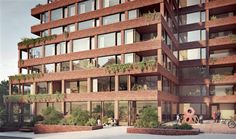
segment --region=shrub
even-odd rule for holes
[[[30,126],[34,126],[37,122],[45,120],[44,119],[42,115],[35,115],[37,116],[33,116],[30,122]]]
[[[91,118],[87,121],[86,126],[95,126],[97,122],[96,119],[92,118]]]
[[[75,125],[79,125],[84,126],[87,122],[89,119],[89,113],[86,111],[79,109],[81,108],[77,108],[73,110],[72,113],[72,120]]]
[[[45,109],[43,109],[42,113],[44,118],[43,123],[46,124],[59,124],[61,120],[63,117],[62,113],[61,113],[57,111],[56,111],[54,107],[48,107]]]
[[[140,115],[140,119],[137,120],[135,124],[135,127],[142,128],[154,128],[159,126],[160,125],[157,119],[158,118],[157,115],[156,109],[153,107],[149,106],[149,107],[144,108],[141,113]]]
[[[173,127],[175,129],[189,130],[194,129],[191,127],[193,126],[186,123],[179,125],[178,124],[174,124]]]

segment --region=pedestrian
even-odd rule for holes
[[[219,123],[221,118],[221,113],[219,109],[216,114],[217,123]]]
[[[214,111],[212,117],[215,123],[216,123],[216,111]]]
[[[176,116],[176,123],[177,125],[180,119],[180,115],[178,113]]]

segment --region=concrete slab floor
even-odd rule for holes
[[[209,139],[234,139],[236,138],[236,134],[201,134],[194,136],[166,136],[156,135],[136,134],[127,134],[126,132],[126,128],[128,127],[122,126],[120,127],[110,127],[99,130],[90,131],[72,132],[61,133],[43,134],[24,133],[22,132],[4,132],[0,133],[0,139],[16,139],[14,138],[5,138],[8,137],[17,137],[20,139],[30,138],[31,139],[155,139],[159,138],[164,139]]]

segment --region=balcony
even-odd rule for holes
[[[209,64],[210,66],[223,65],[231,65],[236,63],[236,55],[232,55],[228,56],[215,58],[214,56],[214,58],[210,58],[209,60]]]
[[[234,0],[223,0],[225,1],[219,0],[210,0],[209,2],[205,4],[205,8],[208,9],[213,10],[211,9],[220,8],[222,8],[218,10],[220,10],[224,7],[228,7],[227,6],[236,4],[236,1]]]
[[[234,75],[223,75],[215,74],[217,75],[212,75],[211,78],[211,84],[218,85],[231,84],[235,84],[236,82],[236,74]]]
[[[236,103],[236,95],[231,95],[227,96],[198,96],[200,97],[196,96],[190,96],[180,97],[180,102],[183,103]]]
[[[234,27],[236,23],[236,16],[230,16],[232,17],[227,17],[218,19],[210,20],[205,23],[205,27],[208,28],[214,28],[224,26],[229,26]]]

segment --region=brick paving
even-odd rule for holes
[[[209,133],[214,133],[221,134],[219,133],[228,134],[236,134],[236,128],[229,128],[226,124],[218,123],[207,123],[205,124],[196,124],[192,126],[195,128],[199,128],[200,130],[200,132]]]

